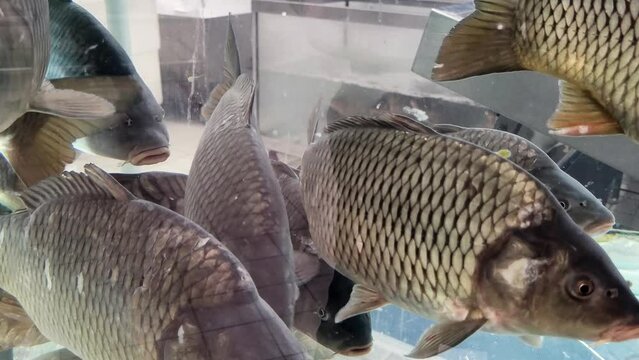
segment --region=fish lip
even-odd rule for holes
[[[601,333],[599,341],[600,343],[613,342],[617,342],[635,339],[639,338],[639,323],[635,322],[633,323],[627,323],[617,324],[612,326],[606,330]]]
[[[606,233],[613,228],[615,222],[607,222],[600,224],[596,223],[598,222],[594,222],[592,223],[587,225],[584,229],[584,231],[592,237],[594,237],[605,234]]]
[[[354,347],[338,352],[341,355],[346,356],[350,356],[354,357],[361,356],[368,354],[372,349],[372,343],[367,344],[367,345],[359,347]]]
[[[129,155],[129,162],[134,165],[150,165],[162,162],[166,160],[170,155],[170,151],[168,146],[155,147],[157,148],[139,150],[137,147],[132,150]]]

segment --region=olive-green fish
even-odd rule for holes
[[[189,220],[163,207],[137,199],[107,174],[92,164],[84,168],[88,175],[70,172],[43,181],[21,194],[28,210],[0,217],[0,287],[14,296],[45,337],[67,348],[83,359],[302,359],[305,355],[291,332],[272,309],[259,297],[250,276],[236,257],[211,235]]]
[[[639,30],[636,25],[639,21],[639,0],[625,0],[559,1],[553,0],[475,0],[476,11],[458,24],[444,40],[433,70],[433,79],[438,81],[462,79],[470,76],[517,70],[532,70],[552,75],[562,80],[560,105],[548,124],[552,134],[577,136],[615,134],[624,133],[635,141],[639,141],[639,45]]]
[[[432,356],[458,344],[479,329],[533,336],[549,335],[598,341],[621,341],[639,336],[639,303],[604,251],[572,221],[544,185],[514,163],[482,147],[440,133],[399,115],[380,118],[348,118],[329,125],[323,136],[304,152],[301,175],[304,202],[314,243],[323,260],[356,283],[349,302],[337,315],[336,322],[390,303],[440,322],[425,333],[410,356],[422,358]]]
[[[240,260],[252,277],[260,295],[288,325],[292,326],[295,302],[298,292],[294,271],[293,253],[284,201],[258,128],[252,115],[255,86],[249,76],[240,73],[239,58],[230,18],[225,55],[224,81],[212,91],[220,96],[211,96],[214,110],[207,122],[192,163],[185,192],[185,216],[197,223],[220,239]]]
[[[615,217],[588,189],[561,169],[546,153],[531,142],[515,134],[493,129],[473,128],[465,128],[453,125],[443,124],[434,126],[435,130],[453,137],[465,140],[495,152],[505,150],[504,156],[527,171],[548,187],[559,203],[573,220],[578,225],[586,232],[592,236],[600,235],[611,229],[615,223]]]

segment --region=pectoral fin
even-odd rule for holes
[[[9,145],[6,151],[6,156],[20,179],[28,186],[32,185],[50,176],[57,175],[63,171],[66,165],[74,161],[76,154],[72,144],[76,139],[84,137],[101,130],[106,124],[100,124],[93,121],[87,121],[64,119],[50,115],[32,112],[26,114],[12,125],[7,131],[10,136]]]
[[[457,345],[481,328],[487,321],[484,317],[479,319],[468,319],[458,322],[449,322],[437,324],[432,327],[423,334],[416,346],[407,357],[416,358],[426,358],[434,356],[447,350]]]
[[[362,285],[356,284],[353,288],[350,298],[347,304],[337,312],[335,319],[335,323],[339,323],[351,317],[374,310],[387,304],[387,300],[377,291],[366,287]]]
[[[88,120],[105,118],[111,115],[115,112],[115,107],[108,101],[96,95],[67,89],[63,90],[53,88],[49,83],[45,83],[30,103],[30,111],[59,116],[64,118]]]
[[[582,89],[573,84],[563,81],[560,82],[561,91],[561,97],[559,106],[553,117],[549,120],[548,125],[551,134],[567,136],[578,136],[599,135],[622,134],[623,130],[618,122],[591,96],[589,92]]]
[[[318,257],[301,251],[294,251],[295,274],[297,283],[298,286],[302,285],[313,279],[319,272],[320,268],[320,262]]]
[[[541,346],[543,342],[543,338],[542,336],[534,335],[523,335],[519,337],[523,342],[531,346],[532,347],[537,348],[541,347]]]

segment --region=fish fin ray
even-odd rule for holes
[[[515,12],[517,0],[475,0],[476,11],[455,26],[444,40],[441,47],[432,72],[432,80],[439,81],[457,80],[473,76],[499,72],[523,70],[514,48],[515,34]]]
[[[299,176],[297,172],[287,164],[281,161],[277,160],[271,160],[271,164],[274,169],[277,170],[276,173],[279,172],[285,174],[290,177],[299,180]]]
[[[68,172],[66,171],[59,175],[50,177],[30,187],[19,195],[25,204],[28,210],[33,210],[46,203],[60,199],[67,200],[71,198],[111,199],[112,195],[100,186],[85,174],[79,173],[72,171]]]
[[[224,57],[224,80],[216,86],[211,92],[207,101],[202,107],[201,111],[201,115],[205,122],[209,120],[212,114],[217,107],[223,96],[233,85],[240,75],[241,71],[239,57],[239,53],[233,28],[230,14],[229,13],[228,21],[227,36]]]
[[[416,358],[426,358],[434,356],[443,352],[459,344],[482,327],[488,321],[484,318],[479,319],[468,319],[458,322],[448,322],[436,324],[426,331],[422,336],[415,347],[407,357]]]
[[[110,116],[115,113],[115,106],[103,98],[96,95],[69,89],[55,89],[51,86],[43,86],[31,101],[29,111],[43,113],[63,117],[63,118],[89,120],[102,119]]]
[[[106,191],[108,191],[116,200],[121,201],[125,201],[134,200],[137,198],[132,194],[123,186],[119,183],[109,174],[105,171],[94,164],[87,164],[84,168],[87,175],[99,186]]]
[[[307,283],[315,277],[319,273],[320,269],[320,262],[318,257],[301,251],[296,250],[294,253],[295,275],[298,287]]]
[[[567,81],[560,81],[561,95],[560,103],[556,112],[548,122],[550,133],[555,135],[576,136],[619,134],[623,133],[623,130],[619,124],[590,94],[590,93]]]
[[[351,128],[386,128],[423,134],[438,135],[439,133],[429,126],[406,116],[397,114],[385,113],[387,114],[381,114],[374,117],[360,116],[350,116],[339,120],[328,125],[325,130],[325,133],[330,133]]]
[[[335,323],[339,323],[354,316],[374,310],[387,304],[388,302],[379,292],[359,284],[355,284],[351,293],[349,300],[345,306],[338,311],[335,317]]]
[[[27,113],[7,130],[11,135],[7,156],[16,173],[26,186],[30,186],[48,177],[60,174],[64,169],[66,165],[72,163],[77,156],[72,143],[79,138],[85,137],[101,130],[110,124],[110,122],[101,122],[65,119],[50,115],[38,113]]]
[[[535,348],[539,348],[542,346],[543,342],[543,338],[542,336],[534,335],[524,335],[520,336],[520,338],[523,342],[530,346]]]
[[[321,119],[320,113],[323,99],[320,97],[310,116],[308,120],[307,129],[307,144],[312,144],[316,139],[319,126]]]

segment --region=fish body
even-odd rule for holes
[[[637,89],[639,82],[636,69],[639,65],[638,46],[639,33],[634,29],[639,20],[639,2],[633,0],[627,1],[605,0],[594,1],[512,0],[475,0],[476,11],[457,25],[444,41],[433,71],[433,80],[452,80],[489,73],[519,70],[533,70],[552,75],[562,79],[562,96],[558,110],[548,124],[553,134],[580,136],[624,133],[635,141],[639,141],[639,113]]]
[[[302,190],[312,238],[321,257],[330,265],[356,283],[350,301],[337,315],[336,322],[390,303],[440,322],[424,335],[410,356],[429,357],[458,344],[479,329],[527,335],[550,335],[593,340],[617,341],[636,337],[639,333],[638,303],[626,283],[603,250],[570,219],[544,185],[515,164],[488,150],[467,142],[440,134],[432,129],[400,116],[373,118],[352,117],[330,125],[324,135],[304,153],[301,172]]]
[[[48,16],[47,0],[3,0],[0,4],[0,10],[3,15],[0,19],[0,26],[4,29],[0,34],[0,81],[3,85],[0,91],[0,106],[3,110],[2,118],[0,122],[0,131],[4,130],[28,110],[31,99],[36,95],[44,79],[44,74],[49,57]]]
[[[435,125],[434,130],[467,141],[495,152],[502,150],[507,150],[509,160],[518,165],[540,181],[549,189],[576,224],[589,234],[595,236],[610,230],[615,223],[615,216],[593,194],[580,183],[562,170],[546,153],[531,142],[517,135],[499,130],[478,128],[464,128],[452,125]]]
[[[338,311],[348,302],[354,283],[330,267],[322,260],[318,256],[311,239],[307,219],[302,200],[301,184],[297,171],[279,160],[272,160],[271,162],[281,188],[285,202],[288,217],[291,239],[296,258],[304,255],[316,264],[317,268],[311,277],[299,286],[300,295],[295,304],[294,327],[314,341],[338,354],[350,356],[362,356],[371,350],[373,341],[370,314],[360,314],[338,323],[334,320]],[[308,260],[301,266],[308,266]]]
[[[128,161],[135,165],[148,165],[164,161],[170,155],[168,130],[163,122],[164,111],[138,73],[128,55],[113,36],[100,22],[81,6],[69,0],[50,0],[49,5],[51,20],[51,60],[46,76],[59,88],[80,90],[99,95],[111,101],[116,106],[116,112],[113,116],[116,125],[85,137],[76,144],[81,150],[108,157]]]
[[[59,173],[58,161],[64,161],[72,157],[64,146],[64,136],[70,133],[78,134],[110,126],[110,121],[106,118],[114,113],[113,105],[98,96],[78,91],[56,89],[44,79],[50,56],[49,9],[47,0],[2,0],[0,4],[0,48],[0,81],[3,85],[0,91],[0,107],[3,111],[0,120],[0,134],[3,144],[2,150],[25,183],[29,185],[42,178],[38,172],[38,165],[29,164],[27,159],[38,159],[47,158],[44,165],[48,172],[44,175],[54,175]],[[56,124],[47,123],[45,114],[61,117]],[[33,136],[39,129],[45,140]],[[30,144],[19,143],[25,137],[30,137]],[[46,162],[56,164],[50,168]]]
[[[40,183],[22,195],[28,210],[0,218],[3,266],[0,270],[0,286],[16,297],[43,335],[84,359],[300,359],[304,356],[288,328],[259,296],[249,275],[238,260],[214,237],[192,222],[160,206],[135,198],[95,165],[85,169],[89,175],[66,173]]]
[[[187,182],[185,197],[185,215],[217,236],[242,262],[253,278],[260,294],[288,324],[292,324],[293,308],[297,291],[293,269],[292,249],[284,201],[265,149],[255,128],[246,124],[250,112],[254,87],[247,77],[242,75],[222,99],[206,126],[194,158]]]
[[[295,302],[298,292],[294,271],[293,251],[290,238],[285,203],[266,150],[252,116],[252,109],[255,86],[246,74],[239,74],[239,58],[230,19],[229,24],[225,56],[225,81],[213,90],[215,103],[213,112],[207,122],[194,157],[187,182],[185,196],[185,216],[197,223],[220,239],[240,260],[251,275],[262,298],[274,309],[287,325],[292,325]]]

